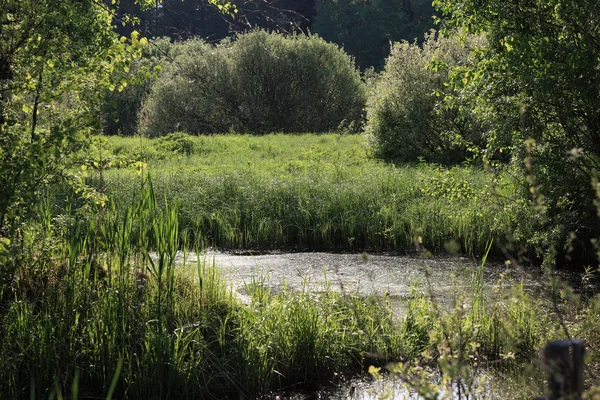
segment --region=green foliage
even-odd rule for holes
[[[383,66],[385,58],[390,54],[390,42],[411,41],[422,38],[423,34],[433,28],[433,16],[435,12],[430,1],[424,0],[317,0],[317,16],[311,30],[326,40],[342,46],[346,52],[354,57],[357,63],[363,70],[373,66],[379,71]]]
[[[179,50],[172,62],[164,66],[164,70],[153,86],[140,111],[139,130],[146,135],[155,137],[178,131],[189,133],[209,133],[229,130],[232,109],[227,108],[227,101],[230,90],[230,76],[228,72],[229,67],[224,44],[216,49],[199,39],[194,39],[178,45]]]
[[[159,38],[151,41],[150,45],[144,48],[140,58],[134,60],[120,70],[115,70],[111,79],[118,82],[124,80],[124,82],[106,91],[103,97],[100,111],[103,115],[103,132],[110,135],[132,135],[137,133],[138,118],[142,103],[148,94],[163,64],[176,55],[181,47],[173,44],[167,38]]]
[[[218,269],[199,256],[193,262],[185,249],[189,238],[177,237],[178,216],[175,207],[161,208],[149,177],[144,178],[137,200],[118,210],[114,201],[83,214],[61,214],[62,223],[56,223],[50,232],[44,214],[29,223],[22,268],[11,280],[0,307],[0,362],[1,396],[43,398],[58,392],[69,394],[71,390],[94,397],[112,395],[118,398],[192,397],[215,398],[255,398],[299,383],[309,388],[343,374],[367,368],[370,354],[386,360],[402,360],[404,364],[387,364],[387,368],[414,383],[414,372],[430,367],[439,367],[441,385],[469,387],[480,368],[502,371],[503,382],[517,363],[531,364],[537,348],[545,340],[557,336],[546,302],[533,299],[520,285],[512,291],[500,291],[505,281],[489,293],[482,284],[483,265],[473,273],[472,286],[467,288],[456,285],[442,305],[433,304],[416,285],[407,300],[406,314],[400,316],[393,314],[391,299],[362,298],[350,293],[336,293],[326,281],[319,290],[309,290],[309,281],[303,290],[271,293],[260,276],[248,283],[249,304],[241,304],[221,278]],[[595,299],[588,307],[575,310],[581,337],[597,340],[595,319],[598,307]],[[442,389],[429,383],[418,388],[420,392],[432,396]],[[185,265],[175,267],[176,250],[182,246]],[[537,382],[544,382],[539,374],[530,376]]]
[[[375,173],[363,178],[377,184],[371,189],[358,179],[360,169],[343,170],[340,160],[348,160],[350,166],[362,169],[367,160],[358,137],[277,135],[266,138],[243,136],[189,138],[206,160],[172,153],[170,160],[156,158],[154,181],[145,174],[128,187],[119,186],[118,180],[130,178],[114,166],[105,170],[107,184],[118,196],[101,205],[78,208],[56,207],[51,195],[24,226],[19,268],[0,291],[0,398],[47,398],[53,393],[120,398],[193,397],[212,398],[256,398],[300,383],[309,388],[343,374],[367,369],[373,355],[382,360],[402,360],[403,364],[386,365],[407,382],[416,382],[414,373],[435,367],[441,373],[417,388],[422,395],[437,396],[445,390],[430,383],[438,379],[451,390],[458,385],[470,389],[481,368],[502,373],[502,383],[534,364],[535,352],[542,342],[557,336],[547,300],[537,300],[522,285],[506,292],[504,279],[490,292],[483,284],[484,264],[472,274],[472,287],[454,285],[438,305],[415,284],[402,315],[393,314],[392,302],[404,300],[358,296],[352,293],[338,293],[326,282],[315,291],[311,281],[300,291],[271,292],[259,276],[248,284],[249,304],[240,304],[219,274],[219,270],[201,257],[194,260],[186,249],[196,238],[181,229],[185,219],[184,209],[201,197],[162,200],[158,182],[175,178],[180,166],[198,169],[204,181],[184,176],[168,193],[185,194],[194,188],[209,191],[210,211],[216,214],[231,211],[251,220],[249,210],[257,213],[256,219],[269,222],[259,208],[259,202],[282,208],[281,219],[299,205],[323,233],[318,217],[326,210],[309,206],[324,197],[336,205],[338,196],[336,184],[347,181],[368,193],[358,191],[343,198],[353,214],[343,215],[340,205],[333,211],[348,219],[361,208],[368,209],[368,219],[378,214],[377,206],[368,203],[369,196],[388,194],[382,206],[397,202],[398,208],[415,208],[434,198],[478,197],[481,171],[456,168],[447,172],[422,168],[398,173],[395,167],[371,160]],[[597,318],[598,302],[596,298],[583,308],[574,307],[571,314],[579,336],[594,345],[598,340]],[[299,152],[299,156],[276,175],[265,174],[276,156],[286,159]],[[105,145],[123,148],[137,140],[130,138],[113,138]],[[434,224],[449,203],[442,202],[443,207],[425,209]],[[542,375],[528,372],[527,385],[544,381]],[[296,193],[313,191],[314,197],[293,196],[299,183],[305,183]],[[321,185],[316,176],[327,176],[328,191]],[[158,169],[176,160],[178,169]],[[570,296],[563,297],[564,305],[570,307]],[[351,220],[349,226],[361,226],[361,221]],[[432,182],[431,193],[420,194]],[[424,228],[423,243],[431,242]],[[175,264],[182,254],[185,266]],[[414,221],[420,216],[415,213],[407,217]],[[254,196],[253,204],[243,203]],[[480,198],[472,206],[483,204]]]
[[[138,54],[145,41],[137,32],[128,40],[118,41],[111,29],[111,9],[102,3],[92,1],[70,2],[3,0],[0,5],[0,136],[0,231],[11,238],[20,223],[36,205],[42,191],[48,184],[64,178],[70,155],[85,144],[85,137],[93,132],[98,132],[99,124],[94,112],[102,91],[121,82],[110,81],[114,69],[122,68]]]
[[[457,398],[470,398],[483,389],[496,395],[519,398],[524,397],[522,391],[544,392],[545,371],[529,362],[523,363],[519,360],[533,360],[537,349],[544,341],[561,334],[556,331],[556,321],[552,321],[546,314],[548,303],[532,297],[520,286],[502,278],[493,291],[486,290],[479,279],[485,271],[485,260],[481,267],[472,273],[473,283],[468,289],[460,289],[456,284],[447,297],[433,302],[415,288],[409,300],[407,314],[403,322],[404,343],[415,354],[401,362],[387,364],[386,369],[401,379],[409,387],[427,399],[448,398],[450,393],[460,393]],[[423,364],[436,365],[435,374],[423,368]],[[495,387],[493,376],[498,372],[500,389]],[[507,291],[500,291],[502,285],[512,286]],[[411,362],[412,357],[419,357],[420,363]],[[516,384],[517,388],[507,391],[507,386]],[[484,374],[489,378],[485,381],[481,381]],[[581,316],[588,314],[584,311]]]
[[[236,88],[235,97],[238,103],[236,117],[240,120],[234,130],[263,133],[272,132],[326,132],[336,129],[342,121],[356,124],[356,129],[360,124],[365,98],[359,73],[355,69],[351,60],[340,48],[316,37],[298,36],[290,38],[264,32],[257,32],[239,37],[232,48],[232,60],[231,69],[233,84]]]
[[[439,0],[434,2],[447,17],[444,22],[448,28],[459,27],[476,33],[485,32],[489,43],[477,55],[476,62],[466,68],[458,68],[453,75],[457,94],[468,92],[479,98],[482,113],[490,122],[490,153],[497,152],[508,144],[515,161],[522,168],[522,174],[528,176],[528,184],[536,196],[534,200],[543,218],[543,231],[547,233],[546,244],[540,241],[539,246],[542,250],[556,245],[555,251],[576,263],[595,262],[596,255],[590,240],[600,236],[600,223],[593,204],[594,190],[590,184],[599,171],[600,151],[598,92],[600,83],[597,56],[600,51],[599,4],[593,0],[577,1],[556,0],[527,2],[509,1],[499,3],[491,1],[453,1]]]
[[[331,249],[413,251],[416,237],[420,236],[424,246],[434,252],[444,252],[446,241],[455,240],[463,254],[481,254],[489,239],[502,237],[509,231],[516,242],[523,244],[534,234],[528,202],[515,193],[516,184],[508,174],[492,181],[492,175],[478,168],[468,167],[443,168],[435,165],[395,166],[370,158],[364,148],[364,139],[359,135],[290,135],[278,134],[259,137],[244,135],[229,135],[191,138],[183,136],[193,149],[191,156],[184,155],[185,151],[167,152],[157,150],[163,141],[182,149],[172,140],[142,140],[131,138],[110,138],[104,153],[135,156],[140,155],[152,171],[154,187],[160,200],[166,195],[170,204],[179,203],[179,227],[207,245],[221,248],[262,249],[290,248],[300,250]],[[130,204],[140,177],[134,171],[121,168],[115,163],[113,168],[104,171],[102,183],[94,174],[90,176],[92,184],[115,196],[117,204]],[[490,193],[489,187],[497,187],[496,195]]]
[[[451,107],[444,107],[443,99],[446,95],[448,72],[454,66],[463,65],[469,62],[471,49],[481,46],[483,42],[481,37],[455,35],[449,38],[438,36],[434,31],[426,35],[423,47],[405,42],[394,45],[383,72],[370,91],[367,109],[367,125],[366,130],[370,145],[376,156],[389,160],[400,161],[415,161],[420,159],[445,163],[459,163],[469,156],[469,150],[474,146],[481,145],[483,129],[477,118],[467,107],[457,104]]]
[[[195,143],[190,136],[184,133],[172,133],[158,139],[155,146],[158,153],[166,157],[179,154],[186,155],[193,155]]]
[[[147,135],[155,137],[176,131],[181,131],[194,134],[236,131],[260,134],[271,132],[324,132],[337,128],[343,120],[357,130],[360,126],[365,98],[363,84],[349,57],[339,48],[316,37],[297,36],[289,37],[260,31],[238,36],[235,41],[212,47],[197,40],[185,43],[179,56],[165,70],[153,88],[141,112],[141,131]]]
[[[2,300],[0,311],[0,377],[4,382],[0,391],[2,397],[46,398],[53,391],[67,393],[75,380],[80,392],[95,396],[113,395],[118,398],[150,398],[174,395],[185,397],[229,398],[241,396],[254,398],[289,384],[313,384],[346,370],[358,370],[361,351],[391,353],[390,343],[377,338],[395,335],[388,304],[370,301],[354,296],[345,297],[328,290],[317,298],[308,292],[271,294],[257,283],[251,293],[253,300],[249,306],[241,305],[221,279],[217,268],[201,258],[175,269],[175,255],[179,246],[176,208],[157,209],[157,200],[149,179],[145,178],[137,201],[118,211],[112,202],[107,209],[97,208],[85,218],[67,214],[65,228],[47,237],[59,246],[42,257],[39,252],[46,244],[37,240],[26,241],[28,261],[10,283],[10,292]]]

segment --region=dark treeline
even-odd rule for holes
[[[121,11],[116,15],[118,23],[115,29],[119,34],[128,36],[133,29],[133,24],[128,23],[125,16],[135,16],[141,21],[134,29],[143,31],[147,36],[154,37],[164,36],[176,40],[184,40],[199,37],[209,42],[217,42],[233,34],[251,29],[258,28],[282,32],[308,32],[317,14],[317,0],[278,0],[267,2],[248,0],[236,4],[237,11],[234,17],[224,14],[207,0],[165,0],[157,2],[157,6],[149,9],[142,10],[139,4],[133,0],[125,0],[120,6]]]
[[[389,54],[391,42],[421,40],[424,33],[435,26],[432,16],[436,13],[429,0],[277,0],[269,2],[250,0],[236,3],[237,11],[234,18],[222,13],[206,0],[165,0],[158,2],[156,7],[144,10],[133,0],[122,1],[116,16],[116,32],[129,37],[134,25],[128,22],[124,16],[135,16],[140,20],[135,29],[140,30],[148,37],[166,37],[178,41],[199,37],[208,42],[215,43],[237,33],[259,28],[282,33],[313,33],[341,46],[352,56],[362,70],[373,66],[378,70],[382,68],[385,59]]]
[[[377,70],[383,69],[385,59],[390,53],[390,43],[404,41],[412,42],[416,40],[422,41],[424,34],[434,27],[434,16],[436,12],[432,5],[431,1],[425,0],[319,0],[317,10],[318,14],[312,27],[312,31],[317,33],[326,40],[342,45],[346,52],[354,57],[358,66],[362,69],[373,67]]]

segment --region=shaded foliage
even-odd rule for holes
[[[235,2],[235,13],[224,13],[218,7],[214,7],[214,3],[224,3],[217,0],[164,0],[149,8],[143,9],[135,0],[125,0],[121,2],[119,11],[115,16],[115,30],[122,35],[130,35],[132,28],[128,22],[131,17],[139,19],[139,26],[135,29],[141,29],[150,37],[168,37],[173,40],[186,40],[198,37],[212,43],[216,43],[234,34],[244,32],[258,28],[287,33],[298,32],[307,32],[316,14],[316,0],[279,0],[267,1],[247,0]]]
[[[434,27],[433,15],[436,13],[429,0],[318,0],[317,18],[310,30],[327,40],[336,43],[355,58],[358,65],[363,69],[374,67],[378,70],[383,67],[385,58],[389,55],[391,42],[420,40],[425,32]]]
[[[483,115],[489,116],[493,126],[490,143],[492,153],[505,143],[510,143],[515,162],[528,177],[528,185],[532,187],[538,209],[544,216],[542,230],[548,234],[540,239],[539,246],[547,249],[549,243],[556,243],[558,252],[579,263],[595,262],[595,253],[592,241],[600,237],[600,223],[594,203],[595,190],[591,184],[600,170],[600,73],[597,62],[600,51],[600,4],[595,1],[507,1],[503,2],[462,0],[458,1],[436,0],[436,5],[449,17],[444,21],[447,27],[459,26],[472,32],[486,32],[489,44],[478,55],[476,63],[456,70],[453,81],[457,92],[469,91],[476,94],[481,100]]]

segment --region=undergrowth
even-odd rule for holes
[[[556,323],[547,311],[549,306],[519,286],[509,292],[499,286],[490,293],[483,283],[484,264],[474,273],[472,285],[465,290],[457,286],[442,302],[432,297],[427,287],[414,287],[404,313],[398,316],[389,298],[361,297],[354,293],[338,293],[326,284],[318,291],[301,290],[272,293],[258,275],[248,286],[251,301],[244,305],[220,277],[218,268],[200,257],[193,261],[184,245],[182,266],[175,264],[180,250],[178,205],[167,202],[160,209],[151,180],[145,178],[137,201],[120,210],[110,200],[107,206],[92,208],[85,216],[72,211],[53,222],[46,217],[52,213],[41,208],[37,225],[23,232],[19,262],[3,285],[0,312],[0,373],[2,398],[98,397],[141,398],[254,398],[290,387],[314,388],[338,377],[387,365],[390,370],[416,376],[418,371],[428,371],[429,379],[419,386],[432,395],[459,386],[471,394],[482,371],[498,371],[509,376],[522,376],[523,367],[537,358],[536,351],[546,340],[557,336]],[[590,309],[578,308],[574,311],[586,322],[578,325],[591,341],[597,341],[597,331],[587,328],[598,305],[593,302]],[[539,369],[529,372],[530,379],[539,386],[542,376]]]

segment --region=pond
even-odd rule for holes
[[[197,257],[211,265],[215,265],[243,302],[250,302],[245,285],[257,280],[275,292],[283,290],[307,290],[318,292],[327,288],[344,293],[367,297],[372,295],[389,297],[397,300],[397,306],[401,309],[403,300],[410,295],[413,287],[444,303],[447,294],[458,289],[468,289],[472,283],[472,275],[482,264],[481,260],[476,260],[460,257],[433,257],[423,258],[412,256],[401,256],[390,254],[347,254],[316,252],[304,253],[280,253],[254,254],[250,252],[240,253],[227,253],[210,250],[200,255],[192,253],[186,255],[187,262],[196,262]],[[490,287],[509,287],[511,282],[522,282],[527,291],[542,288],[540,276],[499,263],[486,262],[483,268],[483,284]],[[179,253],[178,258],[180,264],[183,260],[183,254]]]
[[[474,272],[483,267],[482,282],[491,292],[501,293],[509,290],[513,283],[519,283],[527,291],[543,293],[542,275],[496,262],[489,262],[461,257],[433,257],[401,256],[393,254],[348,254],[317,252],[303,253],[287,253],[283,252],[261,253],[244,252],[232,253],[209,250],[200,254],[179,252],[176,261],[180,266],[183,262],[195,264],[199,260],[207,265],[214,265],[242,303],[251,302],[246,286],[255,281],[276,292],[284,290],[306,290],[317,293],[326,289],[357,296],[387,296],[391,301],[395,318],[401,318],[412,290],[421,291],[442,306],[451,304],[453,294],[471,288]],[[295,393],[294,387],[283,393],[271,395],[273,399],[307,400],[314,399],[357,400],[396,399],[422,399],[415,391],[407,389],[401,381],[390,375],[383,375],[383,380],[375,381],[369,376],[361,376],[331,383],[318,391],[310,393]],[[479,391],[466,398],[456,386],[451,386],[442,398],[457,399],[471,398],[484,399],[497,399],[514,398],[515,394],[506,384],[480,369],[473,380]],[[431,376],[434,382],[440,380],[432,370]]]

